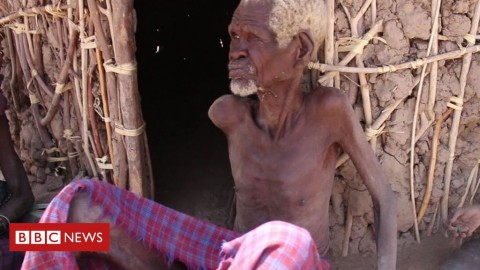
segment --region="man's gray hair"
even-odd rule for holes
[[[314,43],[314,51],[312,56],[316,57],[316,51],[324,40],[326,34],[327,22],[327,12],[326,5],[324,0],[241,0],[241,3],[248,3],[271,4],[272,8],[268,21],[268,25],[275,34],[278,42],[281,47],[287,46],[291,41],[293,36],[302,31],[310,33]]]

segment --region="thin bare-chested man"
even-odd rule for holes
[[[228,29],[231,37],[229,60],[229,73],[233,95],[226,95],[215,101],[209,111],[210,119],[227,135],[229,152],[236,193],[236,213],[234,231],[246,233],[269,221],[278,220],[289,222],[306,229],[314,240],[320,254],[326,254],[329,245],[328,208],[334,178],[336,159],[340,148],[348,153],[359,172],[373,199],[378,256],[378,269],[395,269],[396,257],[396,202],[382,169],[365,138],[363,131],[346,97],[334,88],[319,87],[307,93],[302,90],[301,80],[308,63],[316,54],[325,33],[325,3],[321,0],[242,0],[235,11]],[[101,187],[88,187],[92,183],[81,183],[79,189],[86,189],[88,194],[83,193],[74,199],[68,221],[99,221],[102,212],[116,212],[112,210],[105,210],[105,204],[92,199],[94,190]],[[113,240],[114,251],[107,255],[120,265],[129,265],[136,260],[125,256],[130,253],[118,247]],[[102,219],[112,223],[113,235],[133,235],[131,239],[143,238],[131,229],[125,234],[114,221],[120,217]],[[179,255],[166,255],[182,261],[181,254],[190,248],[182,242],[186,236],[182,235],[178,243],[170,243],[180,248]],[[119,237],[127,245],[135,245],[135,257],[144,256],[137,241],[129,244],[125,237]],[[92,208],[92,200],[94,205],[93,217],[84,219],[81,214]],[[226,232],[222,237],[227,240],[237,235]],[[182,230],[172,223],[167,225],[175,228],[175,233]],[[147,262],[157,263],[142,258],[138,263]],[[255,99],[247,97],[254,94],[259,98]],[[183,216],[174,220],[184,220]]]

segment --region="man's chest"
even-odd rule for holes
[[[264,179],[270,179],[273,181],[286,181],[300,178],[305,175],[314,174],[321,171],[325,160],[329,158],[332,154],[332,145],[334,143],[326,130],[323,132],[317,128],[306,128],[303,130],[286,134],[282,138],[276,139],[262,130],[240,129],[237,133],[230,135],[228,139],[230,160],[232,168],[232,172],[235,179],[253,178]]]

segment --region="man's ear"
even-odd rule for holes
[[[314,44],[313,40],[310,35],[306,32],[301,32],[297,34],[297,36],[299,43],[299,48],[297,56],[297,60],[305,64],[309,62],[310,61],[310,57],[314,48]]]

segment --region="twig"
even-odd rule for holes
[[[437,215],[439,207],[440,201],[437,201],[435,204],[434,212],[430,223],[429,224],[427,230],[427,236],[430,236],[432,233],[435,223],[436,219],[437,219]]]
[[[372,122],[372,115],[370,95],[370,87],[367,81],[365,73],[359,73],[360,89],[361,94],[365,120],[365,125],[367,129],[371,128]],[[358,31],[358,23],[372,2],[372,0],[367,0],[362,7],[356,16],[352,20],[351,24],[352,32],[352,38],[358,38],[360,33]],[[363,58],[363,54],[357,54],[356,59],[357,67],[364,68]],[[374,152],[376,152],[376,137],[372,137],[370,141],[371,146]]]
[[[85,48],[81,48],[81,72],[82,78],[81,83],[82,95],[81,99],[82,109],[82,117],[83,135],[82,133],[83,145],[84,151],[91,168],[94,176],[98,178],[98,174],[91,155],[89,147],[88,126],[88,112],[87,103],[88,105],[87,96],[87,52]],[[78,1],[79,19],[79,24],[80,32],[79,34],[81,43],[85,43],[85,22],[83,1]]]
[[[437,157],[438,146],[439,140],[439,136],[443,122],[450,116],[454,109],[450,108],[436,121],[434,133],[432,141],[431,154],[427,181],[427,185],[425,191],[424,197],[417,217],[419,223],[421,222],[424,216],[430,201],[432,191],[433,187],[434,175]]]
[[[23,71],[24,78],[27,84],[26,84],[28,92],[31,96],[31,104],[30,108],[31,108],[34,119],[38,133],[44,147],[48,149],[53,147],[53,142],[47,130],[42,126],[40,122],[41,118],[39,110],[39,106],[38,101],[33,98],[33,96],[36,96],[38,91],[35,90],[31,83],[32,79],[29,69],[27,61],[26,53],[28,53],[24,49],[22,38],[19,36],[15,35],[15,39],[20,65]]]
[[[15,91],[17,78],[16,73],[17,66],[16,65],[16,56],[15,51],[13,45],[13,41],[12,34],[10,29],[5,29],[5,31],[7,35],[7,39],[9,52],[11,63],[12,70],[11,71],[10,89],[15,109],[16,110],[18,111],[20,109],[17,92]]]
[[[412,206],[412,213],[414,217],[414,224],[415,234],[417,242],[420,242],[420,238],[418,225],[416,205],[415,199],[414,186],[414,163],[415,147],[416,129],[419,107],[423,89],[423,82],[426,71],[427,65],[423,65],[419,86],[418,88],[416,102],[413,117],[412,131],[411,135],[410,156],[410,195]],[[434,17],[432,31],[434,33],[438,27],[438,18],[441,4],[441,0],[437,0],[439,1],[436,6],[435,16]],[[432,43],[435,36],[436,35],[432,34],[429,42],[426,55],[429,56],[431,52]]]
[[[429,79],[430,83],[429,84],[430,86],[427,109],[430,119],[435,119],[434,104],[435,106],[436,94],[437,79],[438,69],[438,62],[433,62],[430,69],[430,75]],[[432,46],[431,51],[433,55],[438,55],[438,33],[441,29],[437,21],[437,28],[432,30]],[[441,4],[439,0],[432,0],[432,14],[436,14],[437,7]],[[432,25],[435,26],[434,19],[438,20],[437,16],[432,16]]]
[[[65,85],[67,81],[68,76],[68,72],[72,65],[72,61],[73,57],[77,44],[78,36],[79,36],[78,32],[74,31],[70,37],[67,54],[67,58],[64,62],[57,81],[55,90],[51,105],[47,112],[46,116],[41,120],[41,124],[45,126],[50,123],[56,112],[61,99],[61,96],[64,91]]]
[[[344,256],[344,257],[348,255],[349,244],[350,240],[352,227],[353,223],[353,216],[350,210],[350,206],[349,209],[347,211],[347,216],[345,228],[345,232],[342,251],[342,256]]]
[[[43,77],[44,73],[43,58],[42,52],[42,48],[41,35],[37,34],[35,34],[34,36],[33,34],[34,50],[34,64],[35,68],[40,76]]]
[[[116,185],[123,188],[127,188],[128,166],[126,151],[122,140],[118,134],[113,133],[111,142],[112,144],[113,155],[111,160],[113,165],[113,177]],[[97,38],[98,46],[101,51],[104,63],[105,62],[112,60],[113,56],[105,35],[102,24],[99,17],[99,13],[97,3],[95,0],[87,0],[91,18],[95,28],[95,35]],[[106,74],[106,87],[108,94],[108,102],[111,122],[106,124],[109,125],[117,120],[121,114],[115,109],[118,105],[117,81],[114,73],[110,72]],[[109,18],[109,28],[112,24]],[[98,67],[104,70],[103,65]],[[115,33],[111,30],[112,35]],[[108,1],[106,5],[110,5]]]
[[[31,74],[32,78],[34,78],[44,93],[46,93],[48,96],[53,97],[53,92],[40,76],[35,68],[32,57],[31,56],[28,52],[29,52],[27,40],[27,36],[26,35],[22,35],[21,39],[25,39],[22,43],[24,47],[25,53],[25,58],[27,62],[27,64],[30,69]]]
[[[335,39],[334,35],[335,9],[335,0],[327,0],[326,2],[327,14],[327,32],[325,38],[325,48],[324,52],[325,58],[325,63],[328,64],[334,64],[334,47]],[[330,87],[333,86],[333,81],[334,80],[330,79],[329,80],[325,82],[325,85]]]
[[[459,58],[467,54],[475,53],[480,51],[480,45],[476,45],[441,54],[430,56],[426,58],[416,60],[407,62],[401,64],[377,67],[366,68],[362,68],[345,66],[342,64],[343,60],[336,66],[332,66],[315,62],[314,64],[313,62],[309,63],[308,67],[320,70],[322,72],[329,72],[320,78],[319,81],[322,82],[332,76],[337,72],[352,73],[377,73],[379,74],[393,72],[404,69],[417,68],[430,63],[443,60],[450,60],[454,59]]]
[[[463,207],[466,199],[470,190],[471,184],[472,186],[473,179],[475,179],[477,178],[480,160],[474,165],[474,166],[469,176],[464,194],[461,199],[457,207],[458,208],[459,208]]]
[[[100,51],[97,47],[96,52],[97,66],[98,70],[100,86],[102,101],[103,110],[105,125],[107,137],[107,142],[110,162],[113,162],[114,158],[112,140],[112,132],[110,124],[111,119],[110,118],[107,97],[107,92],[105,78],[105,73],[103,67],[103,62]],[[118,186],[118,180],[114,174],[113,179],[114,184]]]

